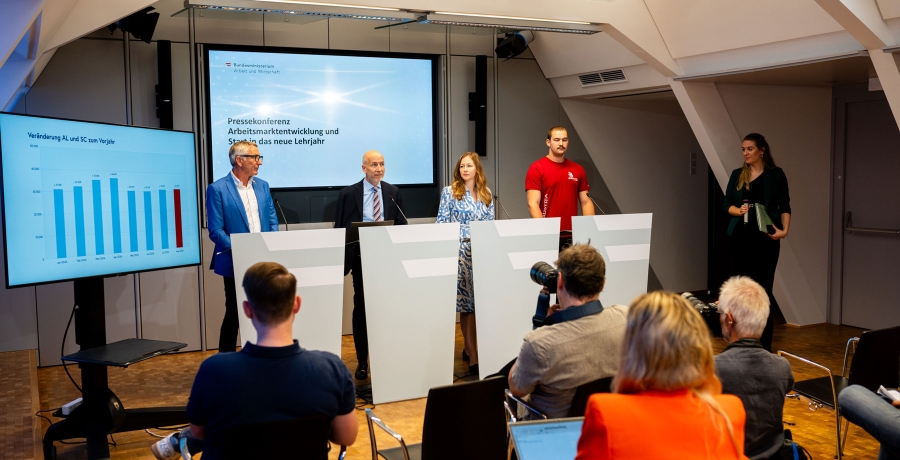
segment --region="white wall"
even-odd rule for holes
[[[650,264],[664,289],[679,291],[705,289],[707,282],[707,166],[693,133],[677,101],[668,96],[597,100],[589,102],[565,99],[561,102],[622,213],[653,213],[653,225]],[[696,175],[689,174],[690,152],[697,153]]]
[[[452,28],[448,38],[446,27],[415,27],[375,31],[376,22],[341,20],[304,21],[293,16],[286,23],[283,15],[235,15],[207,12],[195,21],[198,42],[266,45],[445,54],[450,40],[450,156],[453,163],[461,152],[474,149],[474,123],[467,120],[468,92],[474,90],[474,55],[492,55],[494,37],[489,29]],[[210,257],[204,253],[201,268],[177,269],[112,279],[107,282],[108,337],[112,340],[137,336],[187,342],[190,350],[217,346],[223,299],[221,279],[205,269]],[[16,110],[24,113],[125,124],[126,119],[123,41],[100,32],[62,47]],[[500,132],[501,170],[505,171],[498,186],[494,184],[493,61],[489,58],[488,93],[488,154],[483,160],[491,187],[503,193],[502,198],[511,213],[525,215],[524,172],[516,170],[545,154],[545,130],[552,125],[569,124],[551,87],[533,59],[517,59],[500,63],[501,116],[514,121]],[[0,291],[0,306],[6,299],[16,307],[0,310],[0,328],[15,324],[0,342],[0,351],[36,347],[43,349],[41,365],[57,364],[59,346],[71,306],[71,285],[65,283],[16,291]],[[158,126],[153,97],[156,80],[156,45],[131,41],[132,123],[143,126]],[[176,129],[193,130],[188,43],[173,43],[173,82]],[[157,39],[185,40],[188,36],[188,20],[181,16],[172,18],[178,2],[166,1],[158,4],[161,15]],[[597,195],[602,201],[613,203],[596,171],[574,132],[571,156],[585,165]],[[534,120],[533,125],[521,126],[520,120]]]

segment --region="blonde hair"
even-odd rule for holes
[[[454,181],[451,187],[452,194],[456,200],[462,200],[466,192],[466,185],[459,171],[462,160],[466,158],[471,158],[475,167],[476,173],[474,182],[475,184],[475,198],[488,206],[492,203],[492,197],[486,185],[486,179],[483,170],[482,164],[479,158],[479,154],[474,152],[465,152],[457,161],[454,174]]]
[[[689,390],[709,407],[715,424],[722,422],[737,452],[740,452],[730,419],[712,395],[721,394],[721,384],[715,374],[714,357],[708,329],[698,311],[684,299],[673,293],[662,291],[654,291],[640,296],[632,302],[628,312],[624,342],[618,371],[613,381],[614,393],[629,394],[650,391],[664,391]]]
[[[762,158],[765,169],[771,169],[777,167],[771,153],[771,149],[767,141],[764,136],[758,133],[750,133],[744,137],[742,141],[752,141],[758,149],[762,151]],[[744,162],[737,186],[737,190],[744,188],[749,190],[751,173],[749,165]]]

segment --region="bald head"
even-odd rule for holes
[[[377,186],[383,178],[385,171],[385,165],[384,158],[380,152],[374,150],[370,150],[363,155],[362,164],[362,170],[366,176],[366,180],[371,184]]]

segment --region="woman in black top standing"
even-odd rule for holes
[[[744,163],[742,167],[733,171],[726,189],[725,208],[732,217],[727,231],[731,239],[731,251],[734,274],[748,276],[763,286],[769,298],[770,310],[766,326],[760,340],[764,348],[771,351],[773,331],[773,310],[777,306],[773,294],[774,277],[780,250],[780,240],[788,235],[791,217],[790,200],[787,179],[782,169],[776,166],[766,139],[760,133],[750,133],[743,139],[742,148]],[[766,227],[766,233],[760,231],[757,221],[757,205],[765,206],[765,213],[773,224]]]

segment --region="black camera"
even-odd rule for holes
[[[534,330],[542,326],[550,305],[550,294],[555,294],[557,290],[558,271],[549,264],[543,261],[535,263],[530,272],[530,277],[536,283],[545,287],[549,293],[540,292],[538,298],[535,314],[532,319]]]
[[[530,271],[530,277],[534,282],[547,288],[550,294],[555,294],[557,289],[557,285],[558,271],[553,266],[546,262],[541,261],[534,264]]]

